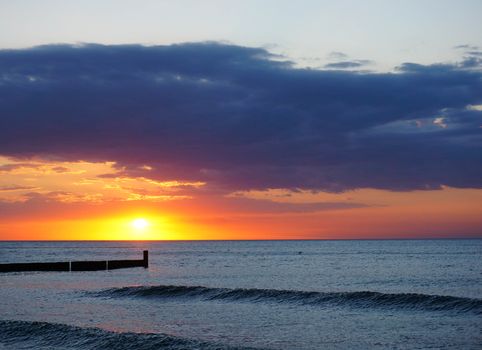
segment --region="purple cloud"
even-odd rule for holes
[[[206,181],[211,188],[226,192],[251,189],[282,188],[340,191],[364,187],[398,190],[435,189],[443,185],[480,188],[482,184],[481,111],[465,106],[482,104],[482,74],[479,60],[459,64],[429,65],[403,64],[396,73],[367,73],[296,68],[289,62],[281,62],[264,49],[214,43],[194,43],[177,45],[144,47],[139,45],[104,46],[91,44],[82,46],[54,45],[16,50],[0,50],[0,155],[21,157],[40,156],[64,160],[115,161],[123,173],[132,170],[140,177],[144,165],[150,165],[149,177],[164,180]],[[431,121],[444,117],[445,128],[436,128]]]

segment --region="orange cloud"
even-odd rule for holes
[[[136,177],[120,176],[114,162],[101,162],[97,163],[84,161],[74,162],[58,162],[39,159],[30,160],[26,162],[5,157],[0,157],[0,201],[13,202],[24,202],[37,198],[67,203],[80,202],[97,203],[109,201],[164,201],[190,198],[190,195],[176,193],[186,188],[200,188],[206,184],[203,182],[159,181],[143,176]],[[149,167],[145,165],[144,170],[149,172]]]

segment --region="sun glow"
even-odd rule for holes
[[[142,218],[137,218],[131,222],[131,226],[135,229],[138,230],[142,230],[146,229],[149,225],[149,223],[146,219]]]

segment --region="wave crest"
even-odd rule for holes
[[[8,347],[15,349],[22,348],[32,348],[45,347],[49,349],[63,349],[68,348],[83,349],[87,350],[92,349],[102,349],[123,350],[134,349],[139,350],[162,349],[176,350],[185,349],[203,349],[207,350],[216,349],[249,349],[243,348],[233,347],[163,334],[145,333],[121,333],[108,331],[97,328],[85,328],[62,324],[43,322],[0,320],[0,348],[2,344]]]
[[[89,293],[97,296],[114,298],[119,297],[172,298],[184,298],[189,299],[257,302],[267,302],[286,303],[303,305],[350,306],[364,308],[382,307],[398,309],[404,309],[428,311],[453,311],[463,313],[471,313],[482,314],[482,300],[450,296],[407,293],[384,293],[368,291],[352,292],[315,292],[288,290],[260,289],[245,289],[211,288],[199,286],[170,286],[161,285],[157,286],[136,286],[107,289],[99,292]]]

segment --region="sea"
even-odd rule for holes
[[[91,242],[0,242],[0,263],[93,260],[142,259],[142,250],[149,250],[150,267],[88,272],[26,272],[0,273],[0,349],[324,349],[482,349],[482,239],[462,240],[353,240],[275,241]]]

